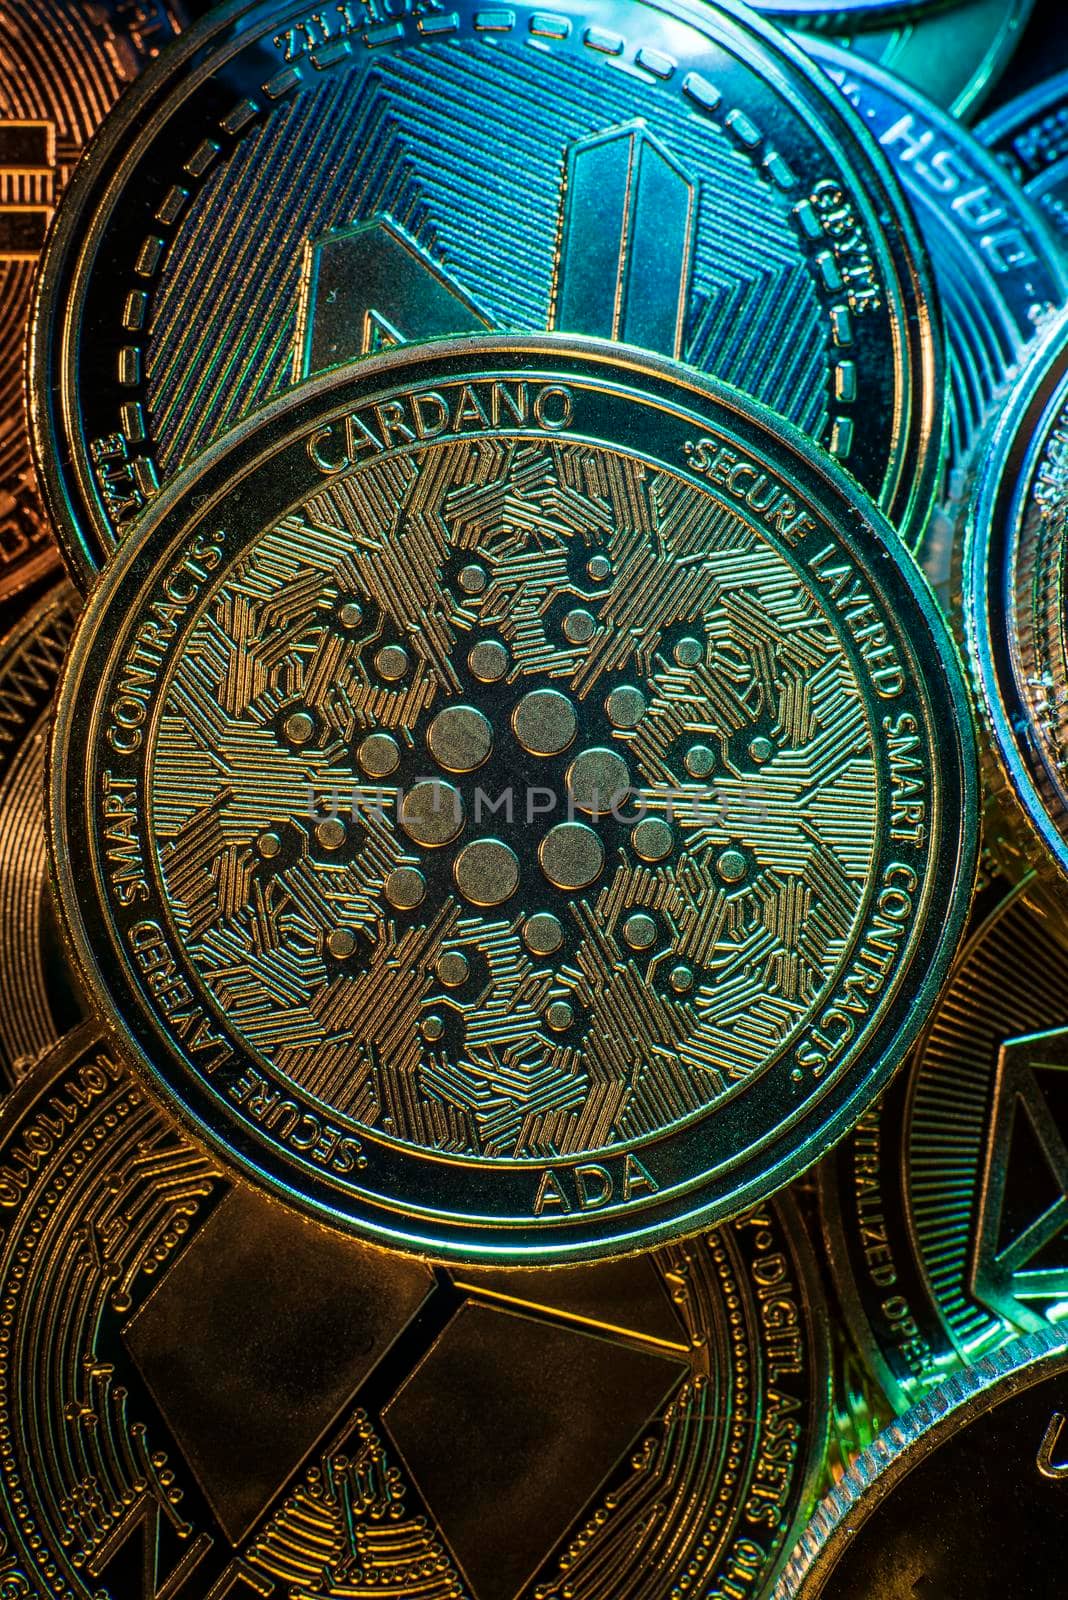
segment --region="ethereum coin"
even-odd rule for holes
[[[76,595],[64,582],[45,595],[0,642],[0,1088],[9,1087],[39,1055],[80,1018],[81,1008],[74,992],[69,965],[62,952],[48,883],[45,814],[45,754],[52,699],[77,612]]]
[[[690,1244],[595,1267],[449,1273],[345,1239],[222,1177],[115,1060],[87,1026],[60,1043],[4,1108],[0,1122],[2,1244],[0,1568],[8,1595],[64,1594],[71,1600],[218,1600],[345,1600],[391,1593],[437,1600],[667,1600],[681,1592],[762,1592],[813,1500],[828,1418],[826,1325],[811,1249],[792,1204],[782,1199]]]
[[[808,48],[858,111],[890,160],[916,212],[929,248],[945,313],[949,348],[950,441],[947,465],[951,474],[964,468],[993,402],[1036,332],[1068,298],[1068,273],[1059,244],[1038,211],[965,127],[899,80],[865,60],[813,39]],[[932,518],[917,555],[938,592],[948,600],[953,555],[950,519]]]
[[[1064,246],[1068,238],[1068,72],[1061,72],[1001,108],[976,128],[976,137],[996,154],[1016,181],[1043,210]]]
[[[945,1384],[881,1435],[821,1505],[775,1590],[775,1600],[900,1600],[1006,1596],[1018,1600],[1048,1600],[1064,1588],[1064,1500],[1068,1466],[1064,1418],[1068,1410],[1068,1341],[1063,1332],[1048,1330],[1022,1339]]]
[[[934,601],[889,526],[827,455],[735,393],[611,344],[502,336],[400,349],[328,376],[252,418],[168,489],[97,589],[61,691],[53,765],[55,858],[72,939],[98,1002],[185,1116],[258,1179],[345,1225],[420,1252],[518,1261],[626,1251],[718,1220],[788,1180],[860,1116],[921,1026],[947,967],[972,886],[977,830],[971,728],[960,668]]]
[[[176,31],[185,7],[166,0],[102,0],[5,0],[0,15],[0,601],[59,564],[53,534],[35,486],[23,397],[23,346],[30,311],[33,276],[55,206],[80,151],[123,89]]]
[[[216,437],[296,379],[388,344],[501,327],[607,336],[687,361],[756,395],[826,445],[903,528],[917,534],[930,512],[943,434],[942,345],[923,248],[888,165],[861,137],[821,74],[773,28],[734,4],[685,8],[643,0],[484,9],[479,3],[305,7],[276,0],[245,1],[209,15],[112,119],[65,205],[41,282],[34,360],[38,456],[70,567],[84,584],[156,488]]]
[[[1061,919],[1046,905],[1032,878],[1017,888],[992,884],[979,899],[972,929],[936,1013],[907,1068],[822,1169],[822,1197],[835,1279],[855,1337],[898,1410],[921,1398],[951,1373],[1049,1321],[1062,1319],[1068,1306],[1068,1056],[1068,945]]]
[[[1065,592],[1065,508],[1068,498],[1068,320],[1062,318],[1044,336],[982,444],[964,520],[963,614],[969,657],[987,737],[992,790],[1017,829],[1025,853],[1063,880],[1068,870],[1068,762],[1065,755],[1064,709],[1068,703],[1068,596]]]

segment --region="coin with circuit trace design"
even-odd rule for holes
[[[52,765],[55,863],[71,939],[95,997],[140,1063],[196,1128],[262,1182],[330,1219],[417,1252],[518,1262],[630,1251],[735,1214],[809,1164],[861,1115],[922,1025],[947,968],[971,892],[978,836],[972,735],[962,671],[936,604],[889,525],[823,451],[735,392],[611,343],[498,336],[407,347],[324,377],[258,414],[172,484],[96,588],[61,687]]]
[[[45,814],[45,755],[52,700],[78,609],[77,595],[65,581],[50,590],[0,641],[0,1088],[8,1088],[83,1015],[69,964],[62,949],[48,880]]]
[[[122,91],[177,30],[186,7],[163,0],[51,0],[5,0],[0,15],[0,421],[0,601],[60,564],[58,550],[36,487],[23,396],[25,334],[30,314],[33,278],[54,209],[79,153]]]
[[[1016,1600],[1044,1600],[1063,1591],[1065,1495],[1068,1484],[1068,1339],[1062,1329],[1024,1337],[947,1382],[880,1435],[822,1503],[774,1591],[774,1600],[898,1600],[1009,1596]]]
[[[60,1043],[0,1112],[3,1319],[0,1323],[0,1569],[7,1594],[105,1600],[155,1595],[189,1600],[366,1600],[385,1594],[443,1600],[669,1600],[680,1593],[763,1592],[816,1498],[828,1417],[826,1321],[812,1250],[794,1206],[785,1196],[707,1236],[620,1262],[558,1269],[445,1271],[347,1239],[224,1177],[156,1105],[89,1026]]]
[[[33,356],[37,456],[69,567],[83,586],[160,484],[245,415],[298,379],[387,345],[497,327],[610,337],[685,361],[754,394],[824,444],[874,496],[898,527],[917,536],[932,508],[944,428],[943,339],[923,244],[891,171],[807,57],[742,5],[678,6],[670,0],[574,0],[488,9],[476,0],[307,7],[292,0],[239,0],[208,15],[111,119],[68,197],[41,277]]]

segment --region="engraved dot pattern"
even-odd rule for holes
[[[428,445],[337,479],[261,538],[216,582],[163,696],[154,761],[152,833],[178,936],[227,1023],[270,1068],[346,1122],[422,1148],[518,1159],[611,1146],[697,1115],[780,1056],[834,975],[858,924],[875,841],[877,796],[863,697],[813,598],[765,537],[696,486],[605,447],[497,438]],[[593,619],[574,639],[576,609]]]

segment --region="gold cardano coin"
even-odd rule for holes
[[[80,152],[124,88],[177,30],[187,7],[164,0],[4,0],[0,10],[0,601],[60,564],[51,526],[36,489],[23,397],[24,347],[35,269],[56,203]]]
[[[1068,1490],[1068,1338],[1063,1330],[1048,1329],[1019,1340],[948,1381],[881,1434],[822,1503],[774,1591],[774,1600],[1048,1600],[1064,1594],[1065,1495]]]
[[[96,1000],[133,1057],[207,1140],[272,1189],[338,1223],[418,1253],[518,1263],[627,1252],[714,1224],[783,1185],[860,1117],[921,1027],[947,968],[973,883],[977,829],[972,734],[961,668],[933,598],[887,523],[826,453],[736,392],[631,349],[538,335],[402,348],[317,380],[252,418],[166,490],[94,594],[60,690],[52,768],[53,851],[70,937]]]
[[[664,1600],[680,1595],[761,1595],[814,1502],[828,1416],[826,1323],[809,1242],[785,1197],[691,1243],[609,1264],[542,1270],[446,1272],[328,1231],[216,1171],[86,1025],[55,1048],[0,1115],[0,1419],[0,1591],[11,1597],[101,1600],[366,1600],[389,1594],[437,1600]]]
[[[45,756],[52,701],[80,602],[71,586],[63,582],[51,589],[0,641],[0,1091],[9,1086],[82,1015],[69,964],[61,947],[48,880],[45,816]]]

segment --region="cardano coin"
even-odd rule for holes
[[[54,209],[79,153],[122,91],[176,31],[188,7],[165,0],[35,0],[5,0],[0,11],[0,407],[0,602],[59,564],[58,550],[35,484],[23,395],[25,333],[31,309],[33,277]]]
[[[9,1086],[83,1014],[58,932],[48,880],[45,814],[45,756],[52,701],[78,608],[75,592],[65,581],[48,592],[0,642],[0,1092]]]
[[[867,28],[838,32],[836,43],[880,65],[911,84],[957,118],[970,119],[993,88],[1017,46],[1033,10],[1036,0],[965,0],[949,8],[940,8],[884,28]],[[798,32],[798,41],[808,48],[813,35]]]
[[[346,1239],[227,1179],[185,1138],[88,1025],[59,1044],[0,1113],[0,1213],[4,1222],[0,1389],[0,1565],[7,1594],[110,1600],[156,1595],[181,1600],[345,1600],[394,1593],[438,1600],[663,1600],[681,1593],[763,1592],[815,1501],[828,1417],[826,1321],[810,1245],[793,1205],[784,1196],[706,1236],[616,1263],[536,1271],[444,1271]]]
[[[891,162],[914,209],[930,251],[946,319],[949,351],[950,429],[948,499],[957,486],[951,475],[964,469],[995,399],[1036,333],[1068,299],[1068,271],[1061,248],[1038,209],[1026,200],[1015,183],[959,121],[953,120],[912,88],[870,63],[813,38],[808,49],[852,103]],[[950,519],[941,515],[930,521],[917,555],[938,592],[947,600],[953,563],[952,533]]]
[[[1065,752],[1065,708],[1068,703],[1068,594],[1065,589],[1066,507],[1068,503],[1068,318],[1062,318],[1043,336],[981,444],[974,480],[964,514],[963,620],[968,654],[987,737],[990,786],[1014,832],[1021,857],[1030,857],[1063,884],[1068,871],[1068,759]]]
[[[887,523],[826,454],[736,392],[611,344],[501,335],[399,350],[329,376],[252,418],[165,492],[96,591],[61,690],[52,767],[55,861],[72,939],[98,1001],[142,1067],[204,1135],[267,1185],[337,1222],[419,1253],[517,1262],[629,1251],[733,1215],[805,1167],[862,1114],[921,1026],[948,966],[972,887],[977,833],[973,741],[962,671],[933,598]]]
[[[1068,1411],[1068,1336],[1047,1330],[1021,1339],[948,1382],[882,1434],[822,1503],[774,1591],[774,1600],[910,1600],[914,1597],[1012,1596],[1012,1600],[1047,1600],[1064,1589],[1064,1504],[1068,1462],[1065,1416]]]
[[[804,55],[744,7],[594,0],[488,9],[476,0],[319,5],[244,0],[213,11],[112,119],[71,192],[41,280],[34,353],[37,452],[71,570],[84,585],[155,490],[207,444],[297,379],[394,343],[503,327],[610,337],[689,362],[759,397],[833,452],[903,529],[917,532],[930,514],[943,435],[942,340],[923,246],[890,170]]]
[[[999,109],[976,128],[976,136],[993,151],[1024,190],[1045,212],[1064,249],[1068,236],[1068,70],[1054,76]]]
[[[899,1410],[919,1399],[951,1373],[1025,1333],[1068,1315],[1068,999],[1068,931],[1031,876],[1017,887],[994,882],[979,896],[971,932],[930,1025],[907,1068],[822,1168],[822,1198],[832,1271],[853,1332],[873,1370]]]

